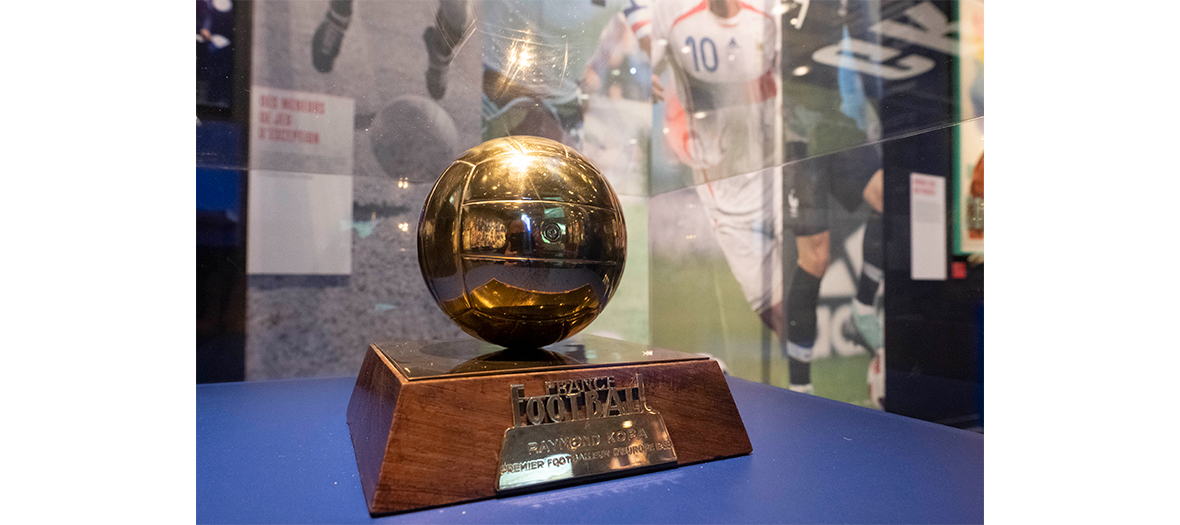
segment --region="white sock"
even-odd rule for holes
[[[789,390],[802,393],[813,394],[814,390],[813,385],[810,383],[803,385],[789,385]]]
[[[854,309],[854,313],[859,316],[875,314],[875,308],[871,305],[866,305],[862,303],[858,300],[854,300],[853,303]]]

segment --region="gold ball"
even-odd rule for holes
[[[428,196],[419,222],[418,249],[420,268],[427,285],[440,308],[467,333],[485,341],[510,348],[534,348],[551,344],[578,333],[594,320],[613,295],[623,271],[626,254],[625,222],[617,196],[601,173],[585,157],[559,142],[537,137],[515,136],[490,140],[464,153],[443,173]]]

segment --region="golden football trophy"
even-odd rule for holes
[[[590,324],[610,300],[623,273],[626,254],[626,230],[619,200],[603,175],[586,158],[559,142],[537,137],[510,137],[492,140],[466,152],[443,173],[427,199],[419,225],[418,252],[421,271],[432,294],[442,310],[467,333],[488,342],[513,349],[529,349],[548,345],[576,334]]]
[[[369,345],[348,408],[347,418],[368,510],[374,515],[408,511],[740,455],[753,450],[718,363],[705,357],[578,333],[593,321],[612,297],[623,273],[626,254],[625,224],[618,199],[603,175],[584,157],[563,144],[544,138],[516,136],[492,140],[466,152],[443,172],[427,198],[418,229],[419,264],[428,288],[442,310],[468,334],[483,341],[399,341]]]

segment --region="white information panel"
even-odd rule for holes
[[[910,181],[911,251],[911,279],[916,280],[947,280],[947,239],[945,178],[917,173],[911,173]]]
[[[355,101],[351,98],[257,86],[253,86],[251,95],[250,152],[250,168],[258,169],[351,175],[353,170],[354,114]]]
[[[317,274],[346,275],[351,273],[352,176],[259,170],[250,170],[247,252],[247,274]]]

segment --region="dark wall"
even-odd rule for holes
[[[966,267],[966,277],[957,280],[949,267],[947,281],[916,281],[910,279],[910,198],[909,177],[912,172],[948,177],[952,167],[952,128],[945,128],[887,143],[884,151],[886,186],[886,253],[885,334],[888,353],[886,364],[886,411],[967,428],[982,425],[983,291],[984,265],[970,266],[965,257],[948,256],[948,265],[960,264]],[[951,184],[947,181],[947,250],[951,249]]]
[[[885,37],[882,45],[927,57],[938,64],[933,70],[912,79],[884,83],[881,104],[885,136],[901,137],[884,143],[883,156],[885,173],[886,325],[886,411],[965,428],[983,427],[983,264],[971,265],[965,256],[953,256],[952,183],[956,139],[954,122],[959,119],[954,80],[958,57]],[[967,269],[965,277],[957,278],[952,268],[947,268],[948,281],[911,281],[910,206],[910,174],[915,172],[946,178],[947,264]],[[882,18],[891,18],[922,1],[882,2]],[[952,22],[957,19],[956,2],[930,2]]]
[[[195,112],[197,117],[195,172],[196,196],[196,289],[197,293],[196,346],[196,383],[240,381],[245,379],[246,264],[245,252],[247,167],[252,2],[235,2],[229,13],[215,12],[202,0],[197,3],[197,28],[205,27],[214,33],[228,37],[231,43],[220,49],[198,41],[196,52],[197,79]]]

